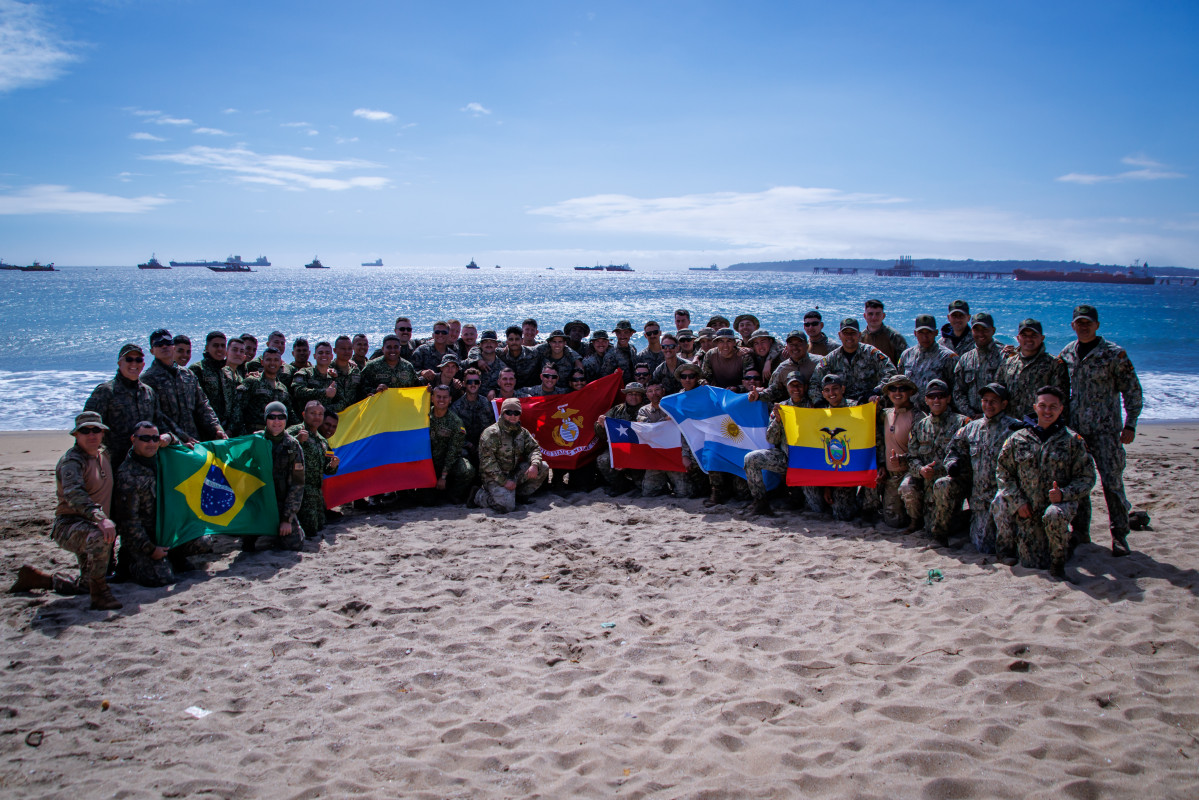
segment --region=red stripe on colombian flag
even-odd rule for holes
[[[341,475],[326,476],[323,481],[323,493],[328,506],[335,506],[368,496],[396,491],[396,487],[426,487],[435,485],[436,481],[431,458],[419,461],[388,464]]]
[[[877,470],[842,471],[838,470],[820,470],[793,468],[789,468],[786,477],[788,486],[854,487],[862,486],[869,487],[875,487],[877,480]]]

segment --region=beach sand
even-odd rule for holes
[[[1007,568],[964,547],[937,548],[921,537],[781,512],[777,519],[746,518],[739,504],[714,513],[695,500],[611,500],[601,493],[544,495],[509,516],[452,507],[357,514],[331,527],[302,553],[239,553],[226,538],[198,571],[168,590],[114,585],[125,607],[115,614],[87,611],[87,597],[0,594],[0,791],[7,797],[638,797],[1195,797],[1199,789],[1199,524],[1199,425],[1144,425],[1130,452],[1127,481],[1134,506],[1150,511],[1154,530],[1132,534],[1134,556],[1111,558],[1102,495],[1095,492],[1094,544],[1080,548],[1060,583],[1037,571]],[[65,433],[0,434],[0,534],[5,539],[0,575],[6,586],[22,562],[67,570],[75,560],[49,542],[54,462],[70,442]],[[928,584],[928,570],[940,569],[945,579]]]

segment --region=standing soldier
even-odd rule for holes
[[[283,355],[286,351],[286,337],[281,331],[275,330],[270,333],[267,338],[267,347],[276,349],[280,356],[282,370],[282,359]],[[263,369],[262,358],[252,358],[246,365],[247,373],[261,373]]]
[[[893,365],[897,365],[900,357],[904,351],[908,349],[906,339],[897,331],[883,323],[886,315],[882,301],[878,299],[868,299],[864,305],[864,317],[866,321],[866,329],[861,336],[862,342],[873,346],[887,356]]]
[[[433,337],[432,341],[417,347],[409,360],[421,379],[427,383],[432,383],[445,355],[455,352],[450,344],[450,329],[447,321],[436,321],[433,327]]]
[[[976,346],[970,330],[970,315],[969,304],[964,300],[959,299],[951,302],[948,307],[948,321],[941,329],[942,337],[940,343],[946,347],[953,350],[960,356],[964,355]]]
[[[360,370],[365,367],[369,360],[369,341],[367,336],[363,333],[358,333],[353,336],[352,341],[353,354],[351,358],[353,362]]]
[[[463,383],[465,392],[459,399],[451,404],[451,409],[461,420],[465,429],[465,440],[464,447],[467,459],[476,467],[478,463],[478,444],[482,432],[496,421],[492,403],[479,393],[482,391],[482,378],[478,370],[472,367],[465,370]]]
[[[229,391],[230,397],[229,413],[232,414],[232,398],[236,388],[246,378],[245,364],[247,360],[246,353],[246,343],[243,338],[237,337],[227,341],[226,360],[224,370]]]
[[[184,334],[174,335],[172,340],[173,348],[173,360],[176,365],[181,368],[187,368],[192,356],[192,344],[190,338]]]
[[[905,375],[895,375],[884,384],[883,390],[890,403],[889,407],[876,407],[876,459],[878,467],[877,505],[881,510],[884,523],[893,528],[903,528],[912,522],[900,492],[900,487],[908,472],[912,429],[926,415],[912,402],[917,390],[915,383]]]
[[[463,455],[466,438],[466,430],[462,420],[451,409],[451,394],[448,386],[442,384],[433,389],[429,420],[429,430],[433,467],[437,479],[435,490],[439,495],[447,496],[452,503],[460,504],[465,501],[475,474],[475,468]]]
[[[591,353],[584,358],[582,363],[587,382],[595,381],[609,373],[604,371],[606,355],[610,346],[609,333],[605,330],[596,330],[591,334],[590,343]]]
[[[611,374],[618,367],[624,374],[624,381],[633,382],[634,378],[633,371],[638,359],[638,349],[630,343],[634,330],[629,320],[620,320],[614,327],[613,331],[617,340],[616,345],[610,348],[604,356],[603,375]]]
[[[990,314],[979,312],[971,318],[971,332],[975,347],[960,358],[955,368],[952,386],[954,404],[958,412],[975,419],[983,415],[980,392],[993,381],[1003,358],[1002,348],[994,341],[994,323]]]
[[[786,346],[783,353],[786,357],[772,373],[767,391],[773,401],[780,402],[786,399],[790,394],[789,379],[792,374],[799,374],[806,391],[819,360],[810,354],[808,336],[801,330],[793,330],[786,336]]]
[[[1082,435],[1094,460],[1102,485],[1109,514],[1113,556],[1124,556],[1130,553],[1128,542],[1130,505],[1126,497],[1122,476],[1126,459],[1124,446],[1134,441],[1136,424],[1142,409],[1142,390],[1134,368],[1124,349],[1098,336],[1099,318],[1095,307],[1081,304],[1074,309],[1072,326],[1078,338],[1062,350],[1060,357],[1066,363],[1072,395],[1069,406],[1070,426]],[[1075,528],[1079,538],[1089,542],[1090,507],[1089,497],[1080,506]],[[1121,398],[1123,402],[1123,421],[1121,415]]]
[[[244,342],[245,358],[239,372],[243,378],[247,376],[249,371],[249,364],[255,360],[258,348],[258,341],[256,337],[251,334],[243,333],[240,338]]]
[[[841,521],[852,520],[858,510],[858,489],[846,487],[804,486],[803,491],[807,509],[819,513],[831,513],[834,519]],[[827,374],[821,380],[821,402],[812,407],[843,408],[858,405],[855,401],[846,397],[844,379],[838,374]],[[879,353],[879,357],[886,361],[885,357]]]
[[[823,330],[822,314],[817,310],[813,309],[805,313],[803,320],[804,331],[809,338],[809,349],[811,354],[815,356],[825,356],[835,347]]]
[[[303,337],[297,337],[293,343],[292,349],[293,361],[282,366],[279,375],[279,380],[290,390],[292,380],[296,373],[313,365],[309,360],[311,353],[309,341]]]
[[[981,399],[983,416],[964,425],[952,439],[946,459],[946,477],[938,479],[934,485],[935,513],[939,520],[947,520],[951,517],[954,489],[949,484],[959,481],[970,486],[969,503],[971,515],[970,530],[971,540],[978,552],[985,554],[995,553],[996,529],[991,513],[991,505],[997,489],[995,475],[997,458],[1004,443],[1022,424],[1004,413],[1009,399],[1007,389],[1000,384],[992,383],[982,388]]]
[[[97,385],[85,403],[84,410],[98,413],[109,430],[106,435],[107,447],[112,463],[119,467],[129,449],[134,427],[139,421],[150,420],[169,432],[169,423],[163,416],[153,389],[139,380],[144,364],[144,354],[141,347],[133,343],[126,343],[119,350],[117,374],[113,379]],[[168,444],[175,439],[168,432],[163,435]]]
[[[304,496],[306,473],[304,454],[299,442],[286,432],[289,411],[287,405],[279,400],[268,404],[264,411],[264,427],[261,434],[272,446],[272,473],[279,519],[278,536],[273,543],[276,548],[297,551],[303,546],[304,531],[297,518]],[[256,536],[243,536],[242,541],[242,551],[253,552],[256,548]]]
[[[497,354],[504,364],[512,369],[515,373],[518,389],[538,385],[542,358],[534,348],[522,344],[522,332],[519,326],[509,326],[506,330],[506,347],[498,350]]]
[[[1008,409],[1009,415],[1021,420],[1035,415],[1034,407],[1040,387],[1049,386],[1057,388],[1065,398],[1069,398],[1069,380],[1065,363],[1061,357],[1056,358],[1048,354],[1044,347],[1044,337],[1041,323],[1035,319],[1027,318],[1020,323],[1017,338],[1019,344],[1017,352],[1002,361],[996,374],[995,381],[1007,387],[1011,395],[1011,402]]]
[[[940,517],[935,513],[934,484],[946,474],[944,464],[949,445],[956,433],[968,422],[967,418],[949,410],[950,396],[948,384],[941,379],[932,379],[925,388],[925,400],[930,414],[916,422],[909,439],[908,460],[908,473],[898,488],[911,522],[904,533],[912,533],[925,527],[937,542],[947,545],[951,519],[961,508],[960,484],[951,481],[945,488],[946,500]]]
[[[292,407],[301,412],[311,400],[317,400],[325,407],[339,412],[350,404],[350,397],[342,393],[349,383],[341,379],[341,374],[332,366],[333,350],[329,342],[323,341],[317,344],[314,351],[315,365],[298,370],[293,376],[290,389],[293,400]]]
[[[472,500],[477,507],[489,507],[502,513],[514,511],[518,502],[530,502],[529,498],[547,480],[549,468],[543,461],[536,439],[520,425],[521,408],[519,400],[510,398],[503,401],[500,420],[482,433],[479,446],[479,475],[483,484]]]
[[[220,331],[212,331],[207,334],[204,354],[200,362],[192,364],[189,368],[197,381],[222,427],[228,427],[232,408],[232,388],[224,373],[227,345],[226,336]]]
[[[1076,513],[1079,500],[1088,497],[1096,479],[1094,466],[1082,437],[1066,426],[1063,416],[1065,395],[1058,387],[1046,386],[1038,390],[1035,406],[1036,422],[1015,433],[1003,445],[997,463],[998,492],[991,507],[997,528],[997,554],[1014,565],[1017,554],[1021,566],[1049,570],[1051,575],[1062,578],[1069,553],[1069,526]]]
[[[174,346],[170,331],[160,329],[151,334],[150,341],[155,363],[146,370],[141,379],[154,390],[162,413],[172,431],[178,433],[186,444],[198,441],[228,438],[211,406],[192,373],[174,363]]]
[[[339,412],[357,400],[361,378],[361,370],[353,360],[353,346],[350,337],[343,335],[335,339],[333,348],[334,356],[331,366],[337,373],[335,379],[338,384],[338,392],[332,402],[326,401],[324,404],[327,412],[331,410]]]
[[[407,388],[417,386],[420,382],[413,365],[400,356],[401,344],[399,336],[390,333],[384,337],[381,357],[372,359],[362,370],[359,388],[359,400],[389,388]]]
[[[297,515],[300,525],[307,537],[315,538],[326,525],[326,510],[322,487],[323,476],[336,474],[339,462],[327,440],[320,432],[325,416],[325,408],[319,399],[308,400],[303,410],[303,423],[286,429],[286,433],[298,442],[303,452],[305,472],[302,500]]]
[[[914,335],[918,343],[902,352],[898,364],[898,371],[913,381],[917,388],[917,404],[922,408],[927,408],[923,399],[925,388],[932,380],[937,379],[951,386],[953,381],[953,374],[958,358],[957,353],[937,342],[935,318],[931,315],[918,315],[915,320]]]
[[[291,397],[287,387],[282,384],[278,377],[282,364],[281,352],[269,346],[263,353],[261,360],[262,372],[260,376],[251,375],[236,389],[232,419],[233,429],[237,435],[246,435],[254,433],[262,429],[266,406],[274,402],[279,402],[286,406],[292,421],[299,419],[290,408]]]
[[[815,406],[822,397],[824,378],[830,374],[838,375],[844,388],[844,395],[858,403],[866,402],[873,394],[875,389],[896,373],[896,368],[884,354],[873,346],[861,343],[859,321],[855,318],[845,318],[841,323],[839,334],[841,345],[823,357],[815,369],[809,389],[809,398]]]

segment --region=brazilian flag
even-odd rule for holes
[[[272,446],[261,434],[196,444],[190,448],[178,444],[160,449],[158,456],[158,514],[157,537],[159,546],[173,547],[206,534],[249,535],[277,535],[279,521],[272,474]]]

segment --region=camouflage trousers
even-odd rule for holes
[[[929,527],[929,520],[925,518],[925,510],[934,508],[933,493],[934,481],[927,481],[921,476],[915,476],[908,474],[902,478],[898,487],[898,491],[908,517],[912,520],[919,520],[924,519],[926,531]]]
[[[810,511],[824,513],[831,513],[835,520],[846,521],[853,519],[857,514],[859,509],[857,496],[859,491],[855,488],[837,487],[804,486],[803,489],[806,506]]]
[[[935,480],[932,485],[931,492],[925,489],[926,504],[925,515],[927,528],[933,536],[942,539],[948,536],[955,519],[962,507],[962,486],[958,481],[948,476],[944,476]],[[931,493],[931,510],[927,500]]]
[[[537,478],[529,479],[523,473],[517,481],[515,490],[506,489],[501,483],[487,482],[476,492],[474,500],[479,507],[489,508],[502,513],[507,513],[515,510],[518,498],[526,499],[539,489],[547,480],[550,468],[542,461],[538,466]]]
[[[776,448],[771,448],[751,451],[744,456],[744,467],[751,496],[756,500],[765,500],[767,493],[764,479],[763,471],[769,471],[785,477],[788,466],[788,456]]]
[[[443,494],[452,504],[464,504],[476,475],[476,469],[465,456],[451,460],[447,475],[445,492],[438,492],[435,488],[420,490],[440,501]]]
[[[150,555],[125,546],[123,542],[119,550],[119,570],[131,580],[144,587],[160,587],[176,583],[176,576],[171,564],[171,558],[183,557],[212,552],[213,547],[209,536],[202,536],[169,550],[167,557],[155,560]]]
[[[747,480],[731,473],[714,471],[707,474],[712,490],[739,499],[750,499],[750,492]]]
[[[1083,435],[1087,448],[1094,460],[1103,491],[1109,515],[1110,529],[1113,534],[1127,534],[1129,530],[1129,513],[1131,506],[1127,498],[1123,480],[1126,457],[1124,445],[1119,441],[1119,433]],[[1077,537],[1088,542],[1092,511],[1089,495],[1079,503],[1074,525]]]
[[[643,480],[644,470],[619,469],[612,466],[610,453],[605,451],[599,454],[596,459],[596,466],[609,485],[615,488],[625,488],[629,482],[639,486]]]
[[[987,493],[973,492],[969,501],[970,515],[970,535],[971,541],[979,553],[986,554],[995,554],[997,533],[995,523],[991,511],[991,505],[994,499],[994,492]]]
[[[643,497],[651,497],[661,495],[666,493],[669,487],[676,497],[683,498],[689,497],[691,492],[691,485],[686,472],[675,472],[656,470],[645,470],[641,485]]]
[[[53,541],[60,547],[75,554],[79,565],[81,580],[85,586],[88,581],[95,579],[103,579],[107,572],[111,549],[111,545],[105,542],[104,538],[97,525],[81,517],[71,516],[55,516],[51,536]]]
[[[1077,512],[1077,502],[1050,504],[1039,516],[1034,509],[1032,518],[1020,519],[1018,515],[1018,505],[1013,498],[999,494],[991,504],[991,514],[996,526],[996,552],[1000,557],[1017,556],[1022,567],[1040,569],[1048,569],[1054,561],[1064,564],[1069,554],[1070,523]]]
[[[319,487],[305,485],[300,509],[296,515],[307,536],[312,537],[317,536],[319,531],[326,525],[326,509],[323,495]]]
[[[877,490],[881,498],[881,513],[884,523],[890,527],[897,528],[902,528],[907,526],[911,520],[905,508],[905,501],[901,494],[901,485],[907,476],[906,472],[895,471],[888,473],[882,488]]]

